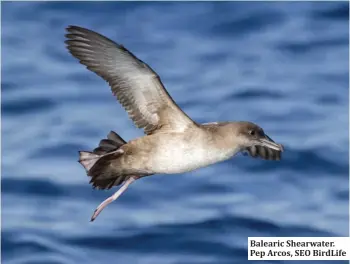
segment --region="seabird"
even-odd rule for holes
[[[198,124],[185,114],[170,96],[157,73],[147,64],[139,59],[123,46],[94,31],[76,26],[68,26],[65,42],[70,53],[91,71],[103,78],[109,85],[112,91],[136,126],[144,130],[144,136],[126,142],[119,135],[112,131],[108,134],[106,139],[102,139],[97,147],[92,151],[79,151],[80,156],[79,161],[86,171],[94,188],[103,189],[109,189],[114,186],[122,185],[119,190],[100,204],[93,213],[91,220],[92,222],[107,205],[118,198],[128,187],[132,183],[139,178],[156,174],[173,174],[187,172],[229,159],[239,152],[244,152],[253,157],[258,157],[268,160],[280,160],[283,146],[274,142],[271,138],[266,135],[261,127],[251,122],[217,122]]]

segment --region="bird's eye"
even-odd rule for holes
[[[255,130],[250,130],[249,133],[250,135],[254,136],[256,134]]]

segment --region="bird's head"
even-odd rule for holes
[[[235,132],[237,137],[240,148],[243,152],[247,152],[253,157],[259,157],[264,159],[277,160],[281,159],[281,152],[283,152],[283,146],[274,142],[269,136],[267,136],[262,128],[255,124],[250,122],[238,122],[238,126],[236,126]]]

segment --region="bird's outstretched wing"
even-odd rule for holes
[[[281,151],[276,150],[263,146],[252,146],[247,148],[243,151],[243,155],[249,155],[254,158],[259,158],[267,160],[280,160],[281,158]]]
[[[186,115],[173,100],[164,87],[158,75],[147,64],[140,60],[124,47],[97,33],[87,29],[75,26],[67,26],[66,42],[69,52],[91,71],[94,72],[108,82],[114,95],[115,95],[137,127],[142,128],[146,134],[153,134],[163,130],[178,131],[184,131],[188,126],[195,125],[195,122]]]

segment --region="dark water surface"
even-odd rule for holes
[[[147,264],[247,263],[247,236],[348,236],[349,230],[348,71],[348,3],[278,3],[268,2],[246,3],[242,2],[140,3],[73,3],[7,2],[2,5],[2,258],[7,264],[96,263]],[[282,162],[268,162],[240,156],[219,164],[181,175],[157,176],[139,180],[116,202],[100,215],[93,224],[88,221],[97,204],[113,192],[92,190],[84,171],[77,162],[77,150],[92,149],[112,129],[128,140],[141,136],[143,131],[136,129],[122,108],[113,97],[106,83],[87,70],[67,53],[64,43],[64,28],[71,24],[91,28],[123,44],[158,72],[170,93],[182,108],[197,122],[223,120],[248,120],[259,123],[275,141],[285,144],[286,149]]]

